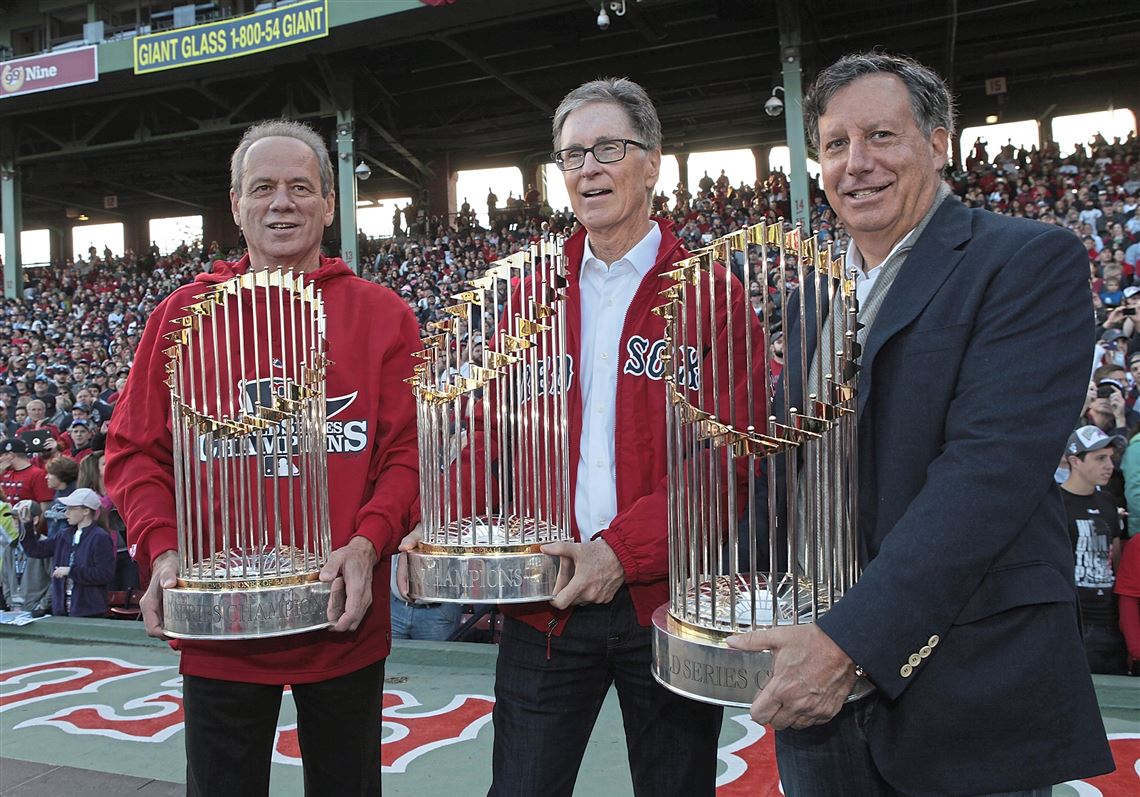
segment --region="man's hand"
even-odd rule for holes
[[[319,575],[320,581],[332,584],[327,615],[329,622],[334,624],[331,630],[335,632],[355,631],[372,602],[372,584],[373,572],[377,559],[377,553],[371,542],[365,538],[357,536],[352,538],[347,545],[333,551]]]
[[[551,604],[558,609],[564,609],[574,605],[609,603],[625,580],[625,572],[612,548],[601,538],[584,543],[558,542],[542,545],[542,553],[561,557],[560,568]]]
[[[1095,381],[1090,380],[1086,393],[1084,407],[1081,414],[1083,415],[1092,405],[1097,399],[1098,387]]]
[[[153,560],[151,568],[151,577],[148,587],[139,604],[147,635],[167,640],[164,630],[163,603],[163,590],[175,587],[177,583],[178,565],[178,553],[169,549]]]
[[[1118,428],[1125,426],[1125,419],[1126,403],[1123,395],[1120,391],[1113,390],[1107,400],[1117,424]]]
[[[422,531],[423,525],[420,521],[410,533],[403,538],[397,549],[402,552],[407,552],[415,549],[422,540]]]
[[[55,567],[51,574],[53,578],[65,578],[69,575],[70,571],[70,567],[68,566]]]
[[[801,729],[826,722],[836,715],[842,707],[856,680],[854,662],[814,623],[798,626],[754,631],[727,639],[730,648],[755,651],[771,650],[773,654],[773,673],[768,683],[758,694],[752,704],[750,714],[755,721],[762,724],[769,723],[777,730],[788,728]]]

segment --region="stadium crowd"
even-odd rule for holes
[[[241,253],[195,242],[162,255],[155,246],[142,254],[89,250],[85,258],[27,272],[24,298],[5,300],[0,325],[0,483],[9,503],[0,507],[0,544],[4,548],[3,597],[8,607],[61,614],[77,608],[52,605],[49,585],[58,569],[47,564],[43,539],[71,532],[64,499],[85,486],[101,497],[101,506],[70,548],[102,560],[70,571],[70,594],[79,594],[81,575],[105,579],[107,591],[137,589],[137,575],[126,553],[122,523],[101,490],[102,441],[146,320],[161,299],[218,258],[235,259]],[[961,167],[947,175],[953,191],[968,205],[1068,228],[1088,250],[1090,284],[1099,340],[1090,355],[1090,384],[1084,407],[1057,474],[1069,513],[1089,658],[1095,671],[1140,674],[1140,544],[1125,545],[1129,535],[1140,533],[1140,356],[1140,203],[1140,140],[1133,135],[1110,142],[1099,136],[1065,155],[1055,145],[1028,149],[976,140]],[[456,215],[430,216],[423,201],[398,212],[394,237],[359,240],[363,276],[393,289],[410,305],[425,332],[467,280],[480,276],[488,264],[526,246],[546,230],[569,233],[575,223],[568,210],[553,211],[531,187],[501,208],[490,194],[490,227],[481,226],[466,199]],[[701,176],[694,196],[683,185],[656,193],[653,211],[670,219],[690,250],[745,226],[791,216],[789,187],[784,173],[736,185],[724,174]],[[782,299],[796,287],[796,269],[761,263],[758,248],[733,265],[738,277],[748,275],[752,307],[780,333]],[[822,245],[846,243],[844,231],[815,180],[810,181],[811,225]],[[110,535],[115,561],[107,567],[107,548],[79,544],[96,532]],[[489,317],[471,339],[470,352],[491,334],[496,319]],[[91,601],[86,587],[80,612],[101,616],[107,602]],[[773,333],[770,355],[776,374],[782,364],[782,337]],[[1104,451],[1112,455],[1108,475],[1091,470]],[[1093,514],[1087,513],[1090,490],[1096,500]]]

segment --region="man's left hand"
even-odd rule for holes
[[[322,582],[332,582],[327,616],[334,632],[356,631],[372,601],[372,584],[373,572],[377,559],[375,548],[369,540],[360,536],[351,538],[348,544],[332,552],[319,577]]]
[[[544,545],[541,550],[548,555],[559,556],[561,560],[559,572],[551,604],[557,609],[564,609],[574,605],[609,603],[625,580],[625,571],[613,550],[602,538],[583,543],[567,542],[557,542]]]
[[[838,713],[851,691],[856,679],[854,662],[817,625],[806,625],[759,630],[728,638],[729,647],[754,651],[770,650],[773,654],[773,673],[767,684],[758,694],[752,704],[750,714],[760,724],[770,723],[777,731],[788,728],[801,729],[829,721]]]

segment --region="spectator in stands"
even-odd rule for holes
[[[91,489],[101,498],[102,510],[98,523],[111,534],[116,546],[116,560],[115,573],[110,586],[110,590],[137,590],[140,586],[139,567],[129,553],[125,522],[105,489],[103,477],[106,460],[103,451],[96,451],[80,460],[77,482],[77,486]]]
[[[1127,655],[1127,671],[1129,675],[1140,676],[1140,544],[1134,536],[1123,544],[1123,550],[1116,575],[1114,591],[1116,596],[1119,616],[1119,628],[1124,638]]]
[[[57,427],[61,431],[61,436],[65,435],[72,421],[73,417],[72,411],[73,407],[71,398],[67,395],[60,395],[55,398],[55,404],[56,412],[48,420],[48,425]]]
[[[114,572],[114,549],[110,535],[96,523],[101,504],[97,495],[89,489],[79,488],[58,500],[66,507],[66,521],[69,529],[50,538],[30,533],[23,538],[22,544],[29,557],[51,561],[51,610],[54,615],[80,617],[100,617],[106,614],[108,585]]]
[[[15,421],[10,418],[8,410],[8,405],[0,401],[0,438],[9,438],[15,436],[17,429],[17,425]]]
[[[64,453],[78,462],[82,461],[93,452],[92,446],[93,436],[90,421],[78,419],[73,421],[68,433],[71,440],[71,446]]]
[[[48,430],[53,438],[58,439],[60,435],[60,431],[58,427],[50,423],[46,418],[46,405],[42,399],[32,399],[26,403],[27,419],[21,427],[20,432],[40,430]]]
[[[65,456],[57,456],[45,467],[47,484],[54,492],[54,499],[44,512],[47,537],[53,538],[67,529],[66,508],[60,499],[69,495],[75,490],[79,472],[79,465],[75,460]]]
[[[1114,568],[1119,561],[1122,530],[1114,500],[1099,489],[1108,483],[1114,468],[1114,449],[1123,449],[1126,441],[1121,437],[1108,435],[1095,426],[1082,426],[1070,436],[1066,449],[1066,459],[1071,473],[1061,488],[1076,562],[1075,579],[1077,585],[1085,649],[1090,668],[1094,673],[1121,674],[1125,672],[1124,644],[1119,629],[1113,588],[1115,583]]]
[[[54,491],[48,486],[46,472],[31,462],[25,441],[15,438],[0,441],[0,489],[17,512],[25,528],[35,528],[43,525],[43,513],[54,499]],[[45,611],[50,608],[50,571],[47,562],[28,562],[17,587],[14,551],[10,548],[5,551],[3,561],[0,565],[0,581],[3,585],[5,601],[13,608],[19,607],[28,612]]]

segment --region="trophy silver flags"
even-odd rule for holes
[[[411,383],[417,399],[423,541],[408,556],[410,594],[419,599],[441,602],[526,602],[550,599],[557,579],[559,559],[540,552],[541,544],[571,540],[570,465],[578,456],[569,450],[567,394],[573,374],[570,358],[566,355],[565,282],[562,239],[544,235],[541,241],[492,264],[444,309],[448,317],[432,324]],[[487,322],[500,322],[493,340],[483,341],[482,334]]]
[[[331,550],[327,476],[325,320],[321,292],[288,270],[252,271],[217,285],[197,297],[174,322],[178,328],[167,334],[167,384],[170,388],[179,566],[177,587],[164,591],[164,629],[170,637],[200,639],[237,639],[282,636],[326,627],[330,587],[317,577]]]
[[[843,274],[842,261],[818,250],[815,238],[778,223],[753,225],[715,240],[668,272],[675,284],[664,292],[668,303],[655,309],[666,321],[667,381],[668,518],[670,601],[653,614],[654,676],[664,687],[691,698],[716,704],[747,707],[772,674],[772,654],[728,649],[725,640],[734,633],[814,622],[857,580],[855,379],[858,329],[854,282]],[[755,309],[731,296],[742,287],[732,279],[712,279],[713,272],[734,263],[744,287],[757,279],[766,300],[770,269],[783,306],[782,329],[798,328],[799,351],[806,352],[808,327],[822,344],[797,364],[805,406],[789,408],[789,390],[783,380],[776,396],[769,348],[772,319],[766,301]],[[692,378],[685,367],[694,352],[707,352],[700,378]],[[708,335],[706,322],[724,313],[727,336]],[[740,368],[751,369],[754,347],[760,347],[764,368],[741,375]],[[758,417],[773,403],[789,409],[781,416]],[[871,683],[860,677],[851,697],[866,695]],[[758,313],[761,323],[733,315]],[[789,286],[802,289],[789,298]]]

